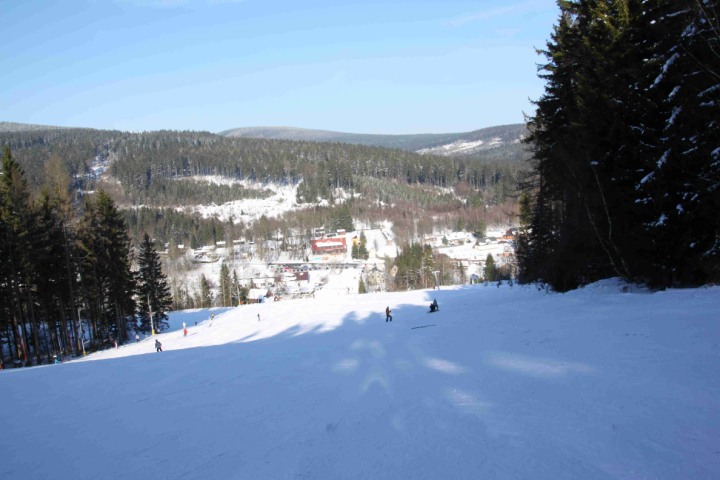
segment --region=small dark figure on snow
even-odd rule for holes
[[[430,305],[430,312],[440,311],[439,310],[439,306],[436,299],[434,299],[432,303]]]
[[[156,351],[158,352],[162,352],[162,346],[161,341],[160,343],[158,339],[156,339],[155,343]]]
[[[390,321],[391,322],[392,320],[391,311],[389,307],[390,306],[387,306],[385,311],[386,315],[386,322]]]

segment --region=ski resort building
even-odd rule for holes
[[[315,239],[311,240],[312,252],[314,254],[343,254],[347,253],[347,245],[345,236],[338,236],[340,237],[335,237]]]

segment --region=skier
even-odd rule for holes
[[[258,317],[258,322],[262,321],[260,319],[260,315],[258,312],[257,319]]]
[[[53,363],[55,364],[59,364],[60,362],[57,356],[58,355],[53,355]]]
[[[138,333],[136,333],[135,337],[136,343],[138,343],[140,339],[140,338]]]
[[[161,341],[160,343],[158,339],[156,339],[155,343],[156,351],[158,352],[162,352],[162,346]]]
[[[389,307],[390,306],[387,306],[385,311],[386,315],[386,322],[390,321],[391,322],[392,320],[391,311]]]
[[[439,310],[439,306],[436,299],[434,299],[432,303],[430,305],[430,312],[440,311]]]
[[[184,327],[184,336],[187,336],[187,332],[188,332],[186,327],[185,329]]]

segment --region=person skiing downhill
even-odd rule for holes
[[[390,306],[387,306],[385,311],[386,315],[386,322],[390,321],[391,322],[392,320],[391,311],[389,307]]]
[[[156,339],[155,343],[156,351],[158,352],[162,352],[162,346],[161,341],[160,343],[158,339]]]

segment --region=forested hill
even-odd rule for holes
[[[518,141],[528,133],[524,124],[512,124],[481,129],[469,132],[437,134],[420,134],[398,135],[363,134],[285,127],[252,127],[229,129],[219,134],[232,137],[278,139],[321,142],[335,142],[395,148],[416,152],[458,156],[472,156],[477,153],[482,157],[488,158],[487,151],[502,148],[510,149],[519,159],[524,151]]]
[[[264,194],[259,191],[250,191],[219,185],[201,187],[195,182],[182,181],[194,176],[213,175],[260,182],[296,183],[303,179],[297,200],[309,202],[331,198],[335,187],[356,191],[364,178],[440,187],[451,187],[463,181],[475,192],[494,190],[489,199],[500,203],[508,193],[515,190],[521,165],[490,159],[484,161],[419,154],[403,150],[352,144],[228,137],[207,132],[183,131],[128,132],[69,128],[14,128],[0,131],[0,142],[8,145],[24,170],[31,187],[37,189],[45,182],[46,167],[52,159],[60,163],[76,182],[88,182],[106,171],[121,187],[112,193],[123,204],[167,206],[216,203]]]

